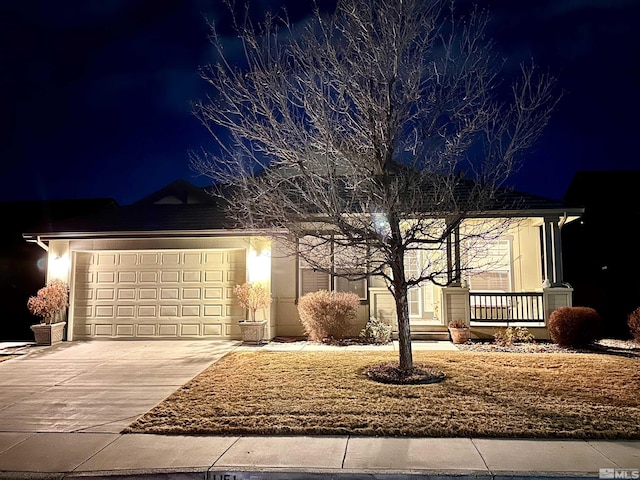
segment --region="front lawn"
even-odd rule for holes
[[[362,372],[366,366],[398,358],[395,352],[317,352],[239,352],[228,354],[125,429],[125,433],[204,434],[378,435],[383,436],[467,437],[592,438],[640,439],[640,360],[603,354],[542,354],[415,351],[413,360],[446,372],[446,378],[442,383],[404,386],[380,384],[366,378]]]

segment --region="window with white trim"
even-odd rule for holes
[[[407,291],[407,298],[409,310],[409,316],[412,318],[432,318],[434,309],[433,300],[433,282],[426,282],[421,285],[412,287]],[[404,261],[405,265],[405,276],[407,279],[416,278],[422,274],[422,270],[426,263],[425,258],[429,258],[430,252],[417,250],[410,250],[405,253]]]
[[[411,250],[406,252],[404,257],[405,271],[405,276],[407,279],[419,277],[421,271],[420,262],[420,252],[416,250]],[[420,287],[414,286],[407,290],[407,299],[409,310],[409,317],[422,317],[422,296]]]
[[[305,236],[303,248],[313,246],[313,254],[322,260],[323,271],[316,269],[299,255],[299,296],[312,292],[322,290],[348,292],[356,293],[361,300],[366,300],[368,288],[366,278],[355,280],[351,280],[340,275],[349,274],[354,276],[366,274],[366,259],[355,248],[341,247],[332,242],[325,241],[323,245],[321,240],[311,239]]]
[[[512,290],[511,251],[511,239],[496,239],[482,242],[482,245],[478,245],[480,253],[469,262],[469,266],[471,270],[468,279],[470,289],[476,291],[490,291],[509,292]]]

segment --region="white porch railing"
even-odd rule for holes
[[[534,292],[514,293],[495,293],[469,292],[470,319],[473,324],[480,325],[487,323],[502,323],[506,324],[513,323],[527,323],[544,324],[544,312],[543,293]]]

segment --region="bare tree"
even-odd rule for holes
[[[330,272],[351,279],[374,275],[382,276],[395,301],[398,324],[400,369],[413,369],[407,290],[428,281],[443,285],[453,278],[451,262],[435,255],[413,275],[406,275],[405,254],[413,250],[441,251],[448,245],[458,249],[488,236],[500,226],[493,221],[460,230],[463,220],[489,209],[526,151],[540,135],[557,100],[553,93],[553,79],[523,65],[521,79],[507,86],[500,75],[503,65],[485,36],[488,13],[474,9],[459,17],[453,5],[440,0],[340,0],[333,15],[322,15],[319,11],[301,27],[270,15],[257,26],[246,20],[236,25],[244,56],[238,65],[225,56],[224,42],[212,27],[212,39],[218,54],[216,63],[200,71],[215,92],[193,110],[219,144],[219,153],[206,152],[192,158],[196,170],[212,178],[228,205],[228,214],[242,227],[270,230],[312,267],[327,273],[333,268],[327,258],[339,258],[341,269]]]

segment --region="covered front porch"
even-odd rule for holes
[[[448,339],[447,325],[454,320],[461,321],[470,326],[472,339],[492,338],[497,329],[509,327],[526,327],[538,339],[548,339],[549,335],[546,327],[550,314],[557,308],[571,306],[573,289],[563,281],[562,250],[560,231],[561,226],[568,221],[566,216],[558,214],[523,219],[501,236],[483,243],[483,256],[477,267],[465,257],[465,249],[460,248],[460,234],[457,229],[453,229],[446,248],[446,261],[450,266],[444,286],[428,284],[411,289],[408,297],[411,330],[413,339],[436,340]],[[390,322],[397,329],[394,300],[386,288],[371,285],[369,292],[371,315]],[[420,268],[421,257],[408,260],[407,273]]]

